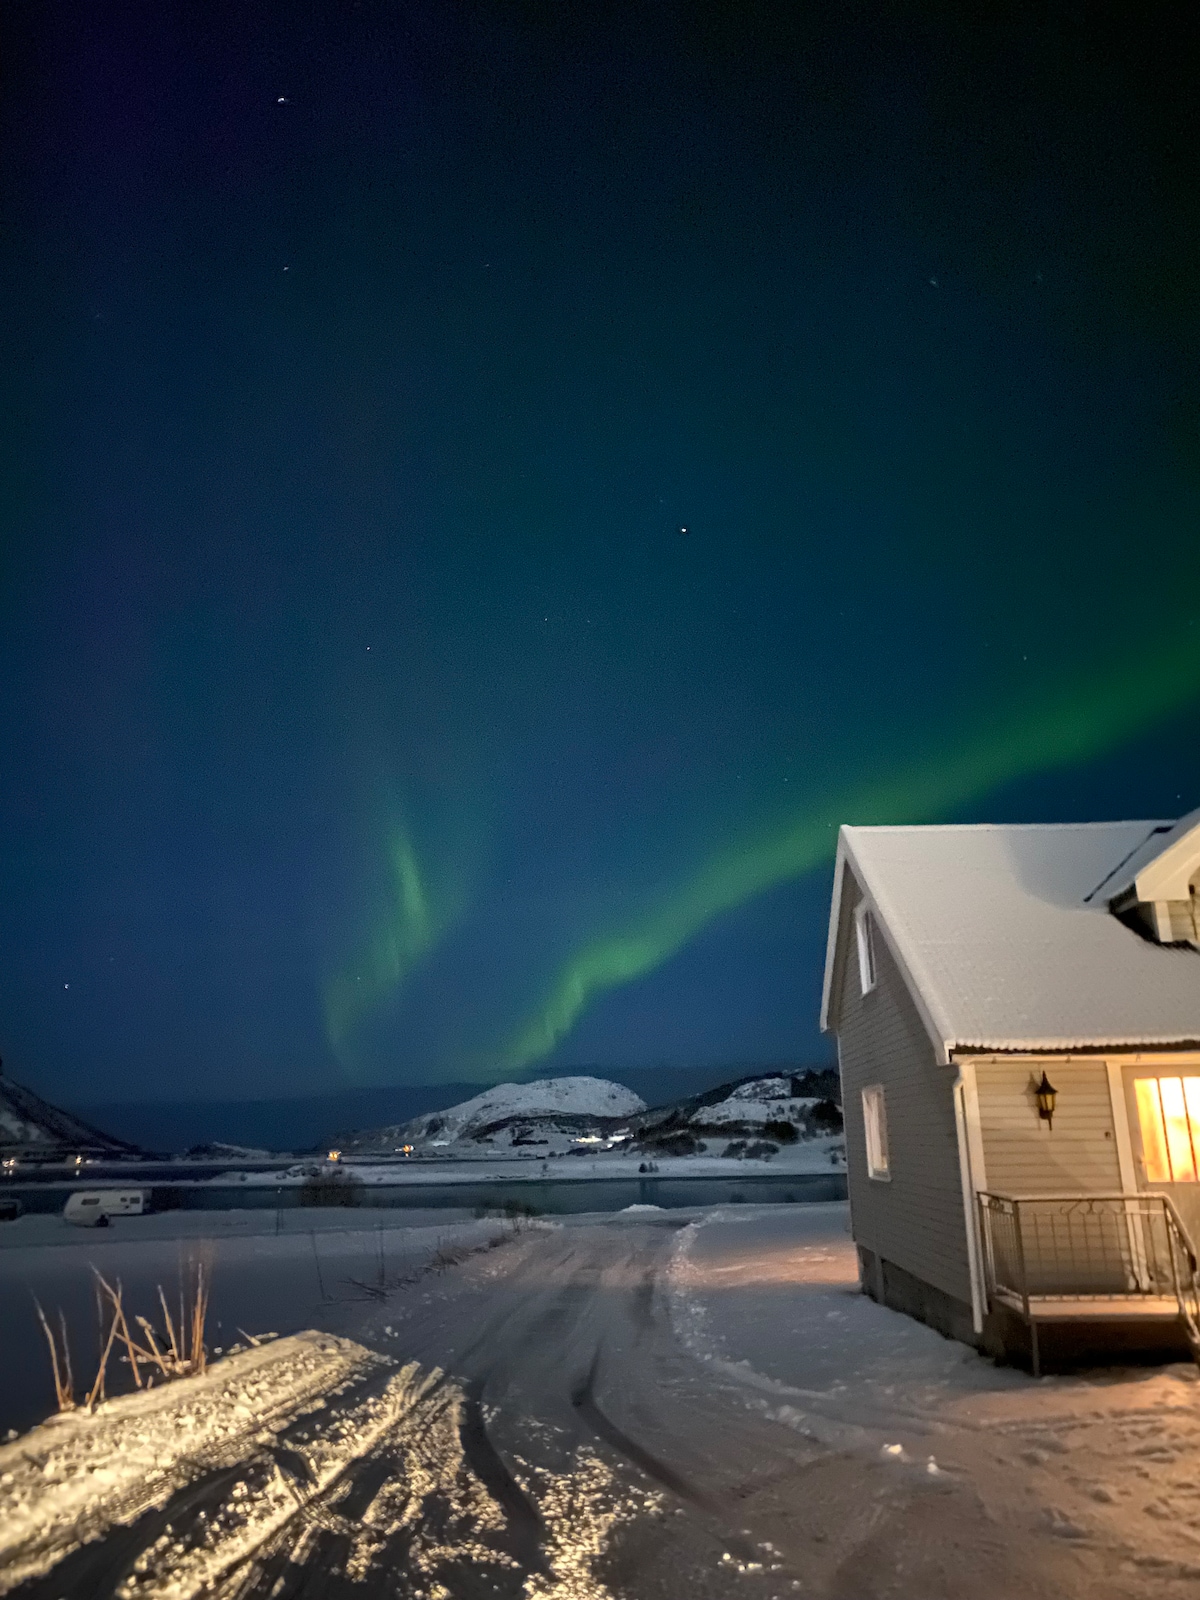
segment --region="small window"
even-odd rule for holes
[[[865,995],[876,986],[876,972],[874,930],[874,920],[870,911],[866,906],[860,906],[855,919],[861,992]]]
[[[868,1174],[872,1179],[889,1180],[890,1174],[885,1098],[883,1085],[868,1087],[862,1091]]]

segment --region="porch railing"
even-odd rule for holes
[[[1193,1353],[1200,1362],[1200,1278],[1196,1251],[1170,1197],[1160,1193],[1081,1195],[1013,1196],[984,1192],[978,1195],[984,1267],[989,1300],[1006,1304],[1034,1327],[1036,1365],[1036,1322],[1103,1311],[1097,1302],[1112,1301],[1114,1311],[1126,1316],[1142,1302],[1147,1314],[1162,1314],[1162,1301],[1173,1301]]]

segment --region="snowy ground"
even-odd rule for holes
[[[182,1267],[203,1257],[211,1263],[212,1291],[209,1341],[222,1350],[240,1339],[239,1330],[284,1334],[332,1326],[338,1317],[370,1300],[381,1281],[386,1287],[423,1270],[440,1249],[478,1248],[506,1231],[502,1224],[454,1212],[377,1212],[366,1215],[336,1209],[298,1212],[196,1212],[120,1219],[105,1231],[75,1229],[56,1216],[22,1218],[4,1229],[0,1268],[0,1438],[10,1429],[24,1430],[53,1409],[54,1395],[45,1340],[35,1316],[34,1297],[53,1318],[61,1308],[71,1335],[73,1361],[78,1378],[95,1370],[99,1338],[92,1267],[122,1286],[130,1310],[155,1317],[158,1285],[175,1295]],[[118,1368],[115,1383],[130,1380]]]
[[[465,1600],[491,1595],[591,1600],[777,1600],[800,1593],[835,1600],[1183,1600],[1200,1578],[1200,1383],[1186,1366],[1039,1380],[1002,1368],[857,1294],[844,1206],[777,1206],[704,1213],[637,1211],[537,1223],[486,1249],[488,1223],[455,1223],[462,1259],[434,1270],[429,1246],[449,1228],[394,1230],[381,1294],[368,1291],[371,1240],[329,1232],[315,1241],[329,1267],[322,1296],[308,1235],[222,1238],[217,1277],[259,1329],[313,1326],[304,1360],[349,1364],[354,1372],[283,1410],[268,1430],[226,1416],[225,1454],[167,1452],[157,1496],[96,1537],[20,1590],[32,1600],[99,1594],[185,1596],[208,1592],[241,1600],[360,1593]],[[19,1439],[0,1460],[23,1504],[60,1503],[59,1471],[43,1472],[55,1434],[108,1425],[104,1412]],[[129,1293],[193,1245],[161,1239],[111,1244]],[[0,1252],[0,1314],[6,1315],[23,1250]],[[72,1250],[27,1252],[62,1288]]]
[[[674,1317],[683,1341],[699,1359],[743,1388],[746,1405],[834,1448],[940,1484],[968,1485],[986,1514],[991,1545],[1052,1537],[1071,1557],[1055,1563],[1061,1593],[1193,1594],[1200,1575],[1200,1385],[1193,1365],[1112,1370],[1034,1381],[1025,1373],[1002,1367],[861,1295],[845,1205],[715,1212],[694,1221],[678,1235],[670,1272]]]
[[[808,1406],[845,1425],[881,1422],[891,1415],[934,1415],[962,1394],[1024,1393],[1030,1380],[1016,1370],[1002,1368],[914,1320],[889,1311],[860,1293],[847,1207],[843,1203],[797,1207],[796,1215],[776,1206],[717,1210],[689,1223],[678,1235],[670,1275],[675,1323],[692,1353],[771,1395],[803,1392]]]
[[[477,1445],[485,1429],[480,1406],[442,1373],[400,1363],[348,1340],[310,1333],[248,1349],[225,1360],[213,1372],[60,1420],[0,1450],[0,1593],[89,1595],[267,1597],[293,1574],[315,1593],[352,1585],[358,1593],[449,1596],[512,1592],[513,1577],[529,1596],[584,1597],[595,1593],[586,1569],[617,1523],[655,1506],[643,1491],[634,1498],[593,1453],[562,1476],[542,1473],[510,1486],[537,1518],[534,1545],[486,1481],[492,1464]]]
[[[109,1245],[194,1239],[225,1240],[272,1237],[282,1235],[307,1238],[314,1231],[321,1234],[370,1233],[381,1228],[398,1235],[413,1229],[441,1229],[474,1219],[474,1212],[467,1208],[314,1208],[277,1209],[170,1211],[115,1219],[108,1230],[83,1229],[66,1221],[60,1213],[26,1215],[0,1228],[0,1258],[7,1249],[22,1251],[60,1247],[89,1252]]]

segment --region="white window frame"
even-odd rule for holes
[[[876,1084],[862,1089],[862,1100],[868,1177],[877,1181],[887,1181],[891,1179],[885,1092],[883,1085]]]
[[[860,904],[855,913],[855,930],[861,993],[865,995],[871,992],[877,985],[877,970],[874,921],[870,908],[865,904]]]

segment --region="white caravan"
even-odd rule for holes
[[[108,1226],[111,1217],[139,1215],[146,1211],[146,1191],[139,1189],[125,1190],[106,1189],[90,1191],[79,1191],[70,1195],[64,1207],[63,1216],[68,1222],[81,1226]]]

